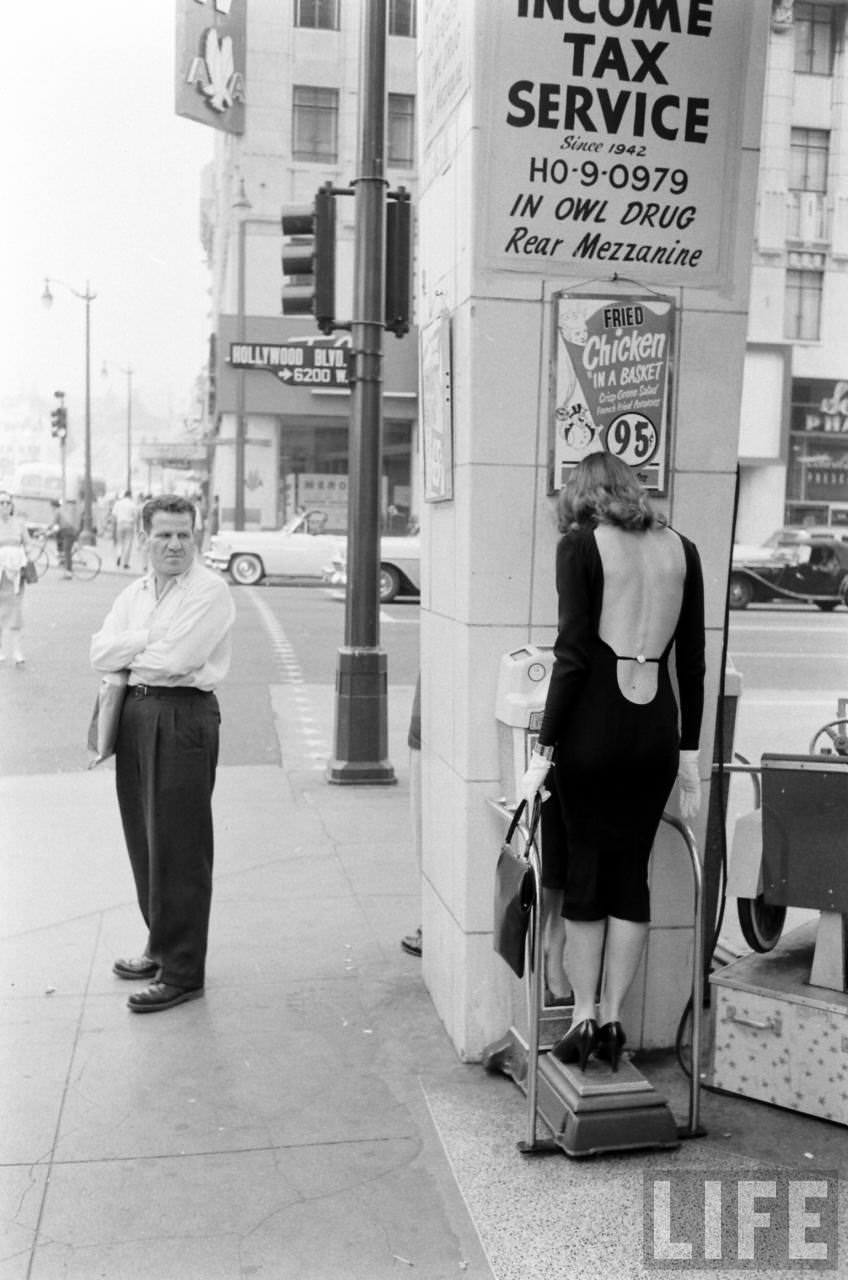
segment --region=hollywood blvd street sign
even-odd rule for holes
[[[306,342],[281,344],[255,343],[231,343],[229,363],[233,368],[265,370],[272,373],[284,384],[295,385],[348,386],[351,357],[350,344]]]

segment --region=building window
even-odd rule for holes
[[[294,27],[335,30],[339,30],[339,0],[294,0]]]
[[[829,161],[829,132],[824,130],[792,128],[788,183],[789,187],[787,237],[807,244],[828,240],[826,201]]]
[[[815,270],[790,270],[786,274],[784,329],[784,337],[791,340],[819,341],[820,335],[823,273]]]
[[[293,125],[292,154],[295,159],[323,162],[336,162],[338,145],[338,91],[334,89],[304,86],[293,86]]]
[[[388,30],[390,35],[414,37],[416,33],[415,26],[415,0],[389,0]]]
[[[827,189],[829,151],[829,133],[825,130],[793,128],[791,134],[789,188],[794,191],[825,193]]]
[[[831,75],[833,70],[835,47],[835,19],[840,10],[829,5],[799,2],[794,6],[795,71],[802,74]]]
[[[412,168],[414,164],[414,153],[415,141],[414,118],[415,100],[413,95],[397,94],[388,95],[388,120],[387,165],[397,167]]]

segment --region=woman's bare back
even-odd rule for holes
[[[599,629],[600,637],[618,657],[617,678],[622,695],[633,703],[648,704],[656,696],[658,670],[656,660],[662,655],[674,632],[681,608],[686,570],[685,557],[680,537],[664,525],[645,531],[628,531],[608,524],[599,524],[594,533],[603,569],[604,590]]]

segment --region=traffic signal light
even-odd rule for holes
[[[400,338],[409,331],[411,303],[411,238],[412,226],[410,194],[401,186],[397,191],[388,193],[386,216],[385,287],[385,314],[384,327]]]
[[[291,279],[289,283],[284,282],[282,293],[282,311],[284,315],[314,315],[319,331],[332,334],[335,324],[335,192],[330,182],[318,189],[312,206],[289,206],[282,209],[281,225],[284,236],[293,238],[282,250],[282,275]]]
[[[67,411],[61,399],[56,407],[51,413],[51,432],[52,436],[64,441],[67,435]]]

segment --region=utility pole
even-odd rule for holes
[[[386,0],[362,0],[360,174],[354,179],[355,213],[354,311],[351,329],[353,368],[350,433],[349,510],[345,628],[345,644],[337,653],[334,755],[327,768],[328,782],[339,784],[390,784],[397,781],[388,756],[387,700],[387,656],[379,647],[379,570],[383,403],[382,362],[383,358],[385,205],[384,149],[386,93]]]

